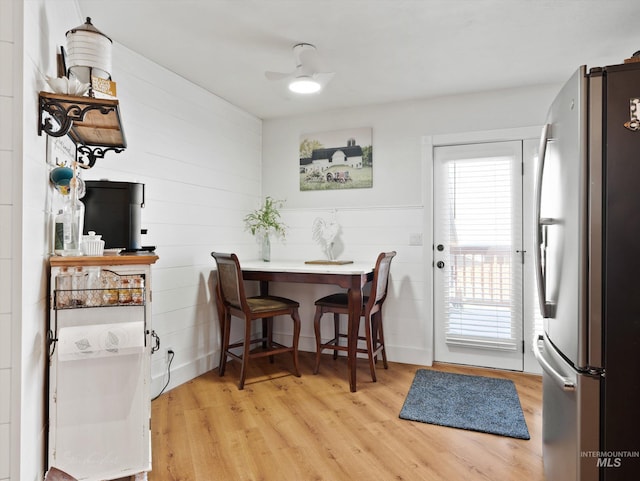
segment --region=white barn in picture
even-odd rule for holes
[[[372,184],[372,128],[364,127],[305,134],[301,134],[299,154],[300,184],[301,190],[316,190],[339,187],[335,184],[340,184],[340,188],[370,188]]]
[[[363,167],[363,152],[361,146],[357,145],[354,138],[349,138],[344,147],[323,148],[313,149],[309,165],[313,168],[320,168],[320,170],[324,170],[332,166],[344,166],[358,169]],[[301,159],[301,168],[302,164],[303,159]]]

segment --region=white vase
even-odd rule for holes
[[[270,262],[271,256],[271,250],[270,239],[269,235],[264,235],[262,238],[262,257],[263,261],[268,262]]]

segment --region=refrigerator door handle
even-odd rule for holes
[[[535,187],[536,197],[535,201],[536,237],[536,247],[534,251],[537,286],[541,314],[543,318],[548,318],[553,317],[555,304],[546,301],[546,226],[556,224],[555,220],[548,218],[541,218],[542,175],[543,173],[546,154],[547,144],[550,140],[549,136],[551,125],[545,124],[542,131],[539,148],[539,156]],[[541,252],[545,249],[545,255]]]
[[[557,385],[564,391],[576,391],[576,385],[574,381],[562,375],[547,361],[541,348],[540,344],[544,342],[544,338],[541,334],[533,344],[533,349],[534,355],[542,368]]]

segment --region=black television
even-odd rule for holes
[[[100,234],[105,242],[105,249],[119,248],[132,252],[143,250],[141,244],[141,209],[144,205],[144,184],[139,183],[121,182],[102,180],[86,180],[86,194],[81,200],[85,204],[84,235],[91,231]]]

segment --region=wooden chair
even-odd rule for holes
[[[387,293],[388,279],[391,261],[397,252],[393,251],[380,254],[377,259],[371,284],[371,290],[368,296],[363,297],[362,315],[365,320],[365,336],[359,336],[357,340],[366,342],[366,348],[356,348],[357,353],[364,353],[368,356],[372,380],[376,382],[375,364],[377,360],[377,356],[381,353],[384,368],[388,370],[388,366],[385,348],[381,309]],[[318,374],[322,350],[327,349],[334,349],[333,358],[337,359],[338,351],[348,351],[348,346],[339,344],[340,339],[348,336],[344,333],[340,333],[339,324],[340,314],[348,314],[348,297],[346,293],[337,293],[319,299],[315,302],[316,310],[314,321],[314,326],[316,341],[316,356],[314,374]],[[321,318],[326,313],[333,313],[334,327],[334,337],[325,343],[321,342]]]
[[[238,386],[241,391],[244,387],[249,359],[274,355],[282,353],[291,352],[293,359],[295,376],[300,376],[298,361],[298,344],[301,325],[298,311],[299,303],[290,299],[274,296],[260,296],[246,297],[240,264],[236,255],[223,253],[211,252],[217,264],[218,285],[217,289],[222,337],[221,357],[219,367],[220,376],[224,375],[227,360],[228,356],[241,362],[240,380]],[[273,341],[273,331],[272,326],[273,316],[287,315],[291,316],[294,325],[292,346],[288,347]],[[242,341],[230,344],[231,317],[244,320],[244,337]],[[262,318],[266,323],[267,328],[264,337],[251,339],[252,321]],[[263,348],[252,352],[251,345],[262,342]],[[230,350],[242,346],[242,354],[236,354]]]

